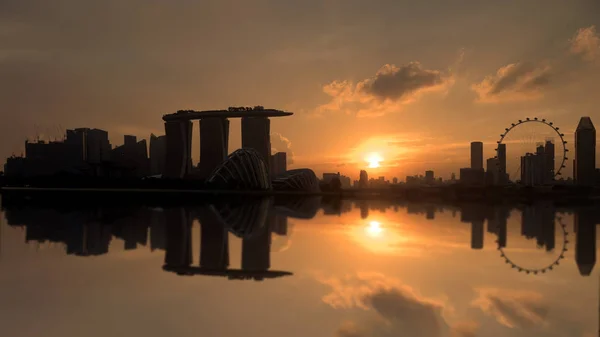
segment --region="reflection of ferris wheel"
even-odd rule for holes
[[[506,172],[510,176],[516,177],[521,169],[521,163],[519,159],[514,160],[528,153],[534,153],[537,147],[544,144],[540,140],[543,136],[545,141],[550,141],[554,144],[555,164],[553,169],[554,177],[560,176],[562,169],[566,167],[567,155],[568,150],[564,136],[554,124],[544,119],[538,119],[537,117],[532,119],[528,118],[513,123],[500,135],[500,139],[496,144],[505,144],[507,152],[505,156],[512,159],[512,162],[507,163]],[[554,141],[553,137],[558,137],[559,141]],[[498,158],[498,148],[496,148],[497,153],[496,158]]]
[[[509,258],[501,245],[499,240],[495,241],[498,243],[498,248],[497,248],[500,253],[500,257],[504,259],[506,264],[510,264],[511,268],[516,270],[519,272],[523,272],[527,274],[532,274],[536,275],[540,273],[545,273],[552,270],[556,267],[560,265],[560,261],[565,258],[564,254],[568,251],[567,246],[569,242],[568,239],[568,233],[565,225],[562,221],[562,217],[557,217],[556,221],[560,224],[563,236],[563,243],[559,253],[553,262],[543,267],[537,268],[529,268],[523,267],[517,264]]]

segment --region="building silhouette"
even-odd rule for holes
[[[369,180],[367,172],[365,170],[361,170],[360,172],[359,179],[359,188],[368,188],[369,184]]]
[[[596,131],[590,117],[582,117],[580,120],[575,133],[575,148],[574,171],[574,177],[576,184],[590,186],[595,183],[596,147]]]
[[[166,156],[166,152],[167,140],[165,135],[160,136],[156,136],[153,134],[151,134],[150,139],[149,149],[150,157],[150,175],[161,175],[165,172]]]
[[[497,160],[498,168],[497,172],[498,176],[498,183],[502,185],[504,185],[508,183],[509,179],[507,171],[506,150],[506,144],[500,143],[497,148]]]
[[[584,208],[576,211],[574,219],[576,236],[575,251],[575,258],[579,271],[582,276],[589,276],[591,273],[596,263],[596,221],[598,218],[593,209]]]
[[[199,173],[201,178],[207,179],[216,167],[226,159],[229,153],[228,146],[230,121],[226,118],[210,117],[212,118],[205,118],[200,120],[200,154]]]
[[[140,177],[148,175],[150,168],[150,162],[148,156],[148,152],[147,143],[145,139],[138,141],[136,136],[128,135],[124,135],[124,144],[113,149],[111,153],[111,158],[113,162],[123,167],[128,168],[133,176]]]
[[[483,164],[483,143],[479,141],[473,141],[475,142],[471,142],[471,155],[470,153],[471,160],[471,164],[470,168],[480,170],[484,169]]]
[[[287,153],[285,152],[277,152],[271,156],[270,164],[271,166],[271,173],[273,177],[275,177],[286,172],[287,170]]]

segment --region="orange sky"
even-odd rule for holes
[[[88,126],[109,130],[113,145],[121,145],[123,133],[148,138],[150,133],[164,134],[161,115],[181,109],[207,109],[259,105],[296,112],[293,117],[272,120],[272,131],[279,134],[273,146],[293,152],[293,167],[311,167],[318,173],[334,170],[356,178],[359,170],[369,165],[363,158],[376,151],[383,159],[380,169],[369,169],[369,175],[401,178],[430,169],[445,177],[468,164],[468,143],[472,140],[485,141],[485,157],[492,156],[495,143],[503,129],[518,119],[535,116],[552,120],[563,129],[571,147],[573,131],[581,114],[591,116],[597,125],[600,121],[598,86],[600,82],[600,6],[596,0],[537,0],[488,2],[469,0],[451,4],[442,0],[421,1],[387,0],[372,1],[338,0],[290,2],[269,0],[149,1],[144,0],[89,2],[61,0],[55,2],[6,0],[0,3],[0,103],[1,131],[0,158],[21,153],[25,137],[57,138],[65,128]],[[240,146],[239,121],[232,122],[230,151]],[[196,132],[194,151],[195,161],[200,156]],[[566,173],[572,172],[568,161]]]

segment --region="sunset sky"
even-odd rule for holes
[[[129,0],[82,1],[78,0],[0,0],[0,159],[23,152],[26,137],[58,138],[66,128],[93,127],[109,130],[112,145],[121,145],[124,133],[148,139],[150,133],[164,134],[162,115],[181,109],[212,109],[258,105],[295,112],[295,116],[272,120],[273,148],[290,152],[294,167],[310,167],[318,174],[335,170],[354,178],[370,164],[364,159],[376,153],[382,159],[380,168],[368,168],[370,176],[403,177],[432,169],[444,178],[468,165],[470,140],[485,142],[485,157],[493,156],[494,143],[509,124],[529,116],[550,119],[564,132],[572,152],[573,132],[581,115],[588,115],[600,126],[600,2],[593,0],[508,0],[500,1],[458,0],[454,1],[356,0],[205,0],[201,1]],[[230,152],[240,146],[240,121],[231,121]],[[198,161],[199,139],[196,128],[193,155]]]

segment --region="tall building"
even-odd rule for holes
[[[243,117],[241,122],[242,124],[242,148],[251,148],[255,150],[260,154],[266,165],[268,170],[270,170],[271,142],[270,144],[270,120],[266,117]]]
[[[555,169],[555,144],[551,140],[547,140],[544,147],[544,154],[545,158],[544,169],[544,183],[552,183],[554,180],[555,172],[554,167]]]
[[[149,149],[150,155],[150,175],[159,175],[164,173],[165,168],[167,139],[165,135],[161,136],[156,136],[153,134],[151,134],[150,139]]]
[[[500,182],[500,167],[498,158],[488,158],[486,162],[486,184],[491,185],[498,185]]]
[[[537,153],[533,154],[528,152],[526,155],[521,157],[521,184],[528,186],[540,185],[544,183],[544,170],[545,158],[543,154]]]
[[[286,152],[277,152],[271,156],[271,173],[273,177],[286,172],[287,170],[287,156]]]
[[[89,163],[98,163],[110,161],[111,147],[108,136],[108,132],[103,130],[97,129],[87,129],[86,146],[86,161]]]
[[[166,144],[167,152],[166,156],[165,171],[164,175],[169,178],[181,179],[186,177],[191,172],[191,154],[192,132],[192,122],[186,120],[184,121],[169,121],[165,123],[165,131],[167,139]]]
[[[595,168],[596,160],[595,156],[596,150],[596,131],[590,117],[582,117],[580,120],[575,133],[575,161],[574,178],[577,185],[593,185],[595,181]]]
[[[474,142],[471,142],[471,168],[474,169],[483,169],[483,143],[478,141]]]
[[[231,124],[227,118],[214,118],[205,118],[200,120],[200,161],[199,168],[201,177],[207,179],[217,166],[227,159],[228,154],[229,125]]]
[[[362,170],[360,171],[359,182],[359,187],[362,188],[367,188],[369,183],[368,173],[364,170]]]
[[[116,163],[130,170],[131,170],[131,175],[136,176],[143,176],[149,174],[149,165],[147,143],[145,139],[138,142],[136,136],[128,135],[124,135],[124,144],[115,148],[111,152],[111,160]]]
[[[500,184],[504,184],[508,183],[509,178],[507,173],[506,148],[506,144],[498,144],[497,152],[498,178],[498,183]]]

